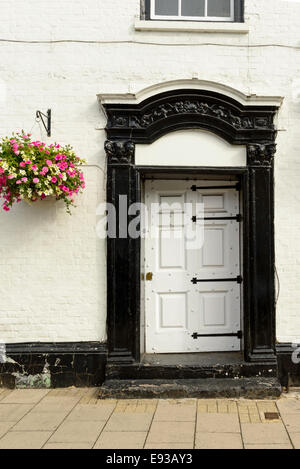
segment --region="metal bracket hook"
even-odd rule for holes
[[[51,109],[48,109],[47,111],[47,115],[46,115],[40,111],[36,111],[36,118],[41,120],[45,129],[47,133],[47,136],[50,137],[51,135]],[[44,118],[47,119],[47,123],[45,122]]]

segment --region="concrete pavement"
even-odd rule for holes
[[[97,389],[80,389],[70,388],[53,390],[39,389],[34,390],[22,389],[12,390],[0,389],[0,449],[126,449],[266,449],[300,449],[300,390],[296,390],[275,401],[257,401],[236,399],[124,400],[97,400]]]

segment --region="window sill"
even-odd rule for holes
[[[159,31],[182,32],[211,33],[219,33],[242,34],[248,34],[249,30],[249,26],[244,23],[220,22],[200,22],[180,21],[176,21],[144,20],[136,19],[134,27],[138,31]]]

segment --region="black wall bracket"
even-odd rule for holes
[[[47,133],[47,136],[50,137],[51,135],[51,109],[48,109],[47,111],[47,115],[38,110],[37,112],[36,110],[36,118],[42,121],[42,123]],[[46,119],[47,121],[46,123],[45,121]],[[44,119],[45,117],[45,120]]]

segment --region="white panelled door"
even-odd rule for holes
[[[149,218],[145,239],[145,303],[146,353],[178,353],[240,350],[241,342],[239,338],[227,334],[236,334],[240,329],[241,308],[240,303],[240,240],[239,236],[240,224],[235,218],[239,213],[239,192],[232,187],[235,183],[227,181],[196,181],[152,180],[145,183],[145,201]],[[191,336],[195,333],[201,335],[196,340]]]

